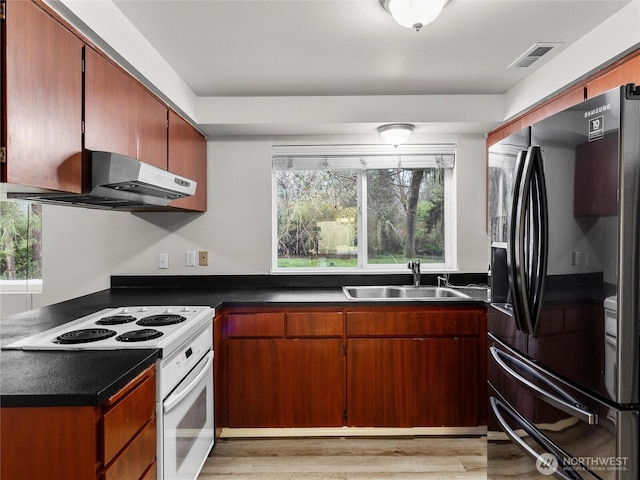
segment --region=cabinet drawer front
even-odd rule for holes
[[[281,312],[279,313],[262,313],[230,314],[228,317],[228,331],[229,337],[280,337],[285,335],[285,314]]]
[[[343,330],[343,316],[341,312],[297,312],[293,313],[287,313],[286,332],[289,337],[335,336],[342,336]]]
[[[156,425],[155,420],[149,422],[139,435],[131,442],[108,468],[104,473],[103,480],[138,480],[143,476],[151,464],[155,463],[156,449]]]
[[[117,454],[136,434],[149,420],[155,417],[155,374],[141,383],[120,401],[104,413],[103,418],[104,450],[103,459],[106,466]]]
[[[442,310],[428,311],[391,311],[347,312],[346,317],[347,326],[346,330],[348,336],[418,336],[441,335],[479,335],[479,313],[472,311],[446,311]]]

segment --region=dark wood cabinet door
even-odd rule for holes
[[[133,79],[90,47],[86,47],[85,52],[85,149],[99,151],[107,151],[137,158],[137,139],[136,135],[137,121],[135,96],[139,87]]]
[[[414,427],[417,394],[416,387],[417,345],[420,341],[409,338],[356,338],[347,340],[347,426],[374,427]]]
[[[7,19],[4,23],[6,36],[5,106],[7,162],[2,164],[2,181],[76,193],[82,191],[82,54],[83,42],[47,14],[38,6],[30,1],[9,0],[7,4]]]
[[[281,427],[285,424],[282,413],[284,404],[284,374],[285,350],[284,339],[237,339],[231,338],[229,342],[228,368],[229,372],[228,396],[229,400],[229,427],[245,428],[252,427]]]
[[[207,208],[207,155],[206,138],[176,113],[169,111],[168,171],[185,177],[197,182],[196,195],[176,200],[170,203],[171,207],[204,212]]]
[[[153,96],[142,85],[136,85],[134,89],[135,94],[136,112],[136,139],[137,143],[136,148],[136,158],[141,161],[148,163],[164,170],[168,170],[168,108]]]
[[[416,371],[417,391],[417,407],[415,422],[415,426],[478,426],[478,408],[481,403],[479,387],[479,353],[478,338],[426,338],[419,341],[418,362]]]
[[[341,338],[300,338],[286,340],[286,351],[285,362],[287,369],[285,380],[285,401],[282,405],[286,426],[291,427],[335,427],[344,425],[345,393],[345,371],[343,351],[343,343]]]

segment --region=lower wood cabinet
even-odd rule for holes
[[[352,310],[322,308],[258,309],[226,309],[221,330],[227,338],[220,341],[226,351],[221,382],[215,389],[222,398],[216,402],[227,407],[220,414],[220,423],[229,428],[358,426],[363,427],[476,426],[485,424],[486,359],[485,355],[486,315],[483,308],[433,306],[429,307],[364,307]]]
[[[479,390],[480,378],[478,370],[479,351],[477,338],[419,338],[367,339],[348,339],[347,382],[348,399],[347,416],[349,426],[383,427],[450,426],[479,426]]]
[[[7,407],[0,409],[0,456],[0,476],[3,480],[24,479],[54,479],[77,480],[97,479],[104,480],[135,480],[156,478],[156,462],[155,367],[151,367],[137,377],[119,392],[99,407]]]
[[[344,425],[344,366],[342,313],[334,311],[298,312],[276,312],[232,313],[227,316],[228,346],[228,427],[311,427]]]
[[[361,336],[347,339],[347,386],[348,398],[347,417],[349,426],[386,427],[449,426],[453,427],[474,426],[482,424],[481,412],[483,393],[481,388],[484,384],[480,343],[483,339],[483,312],[469,310],[455,311],[433,310],[411,310],[373,311],[347,313],[347,331]],[[402,324],[402,315],[410,321],[397,328],[393,337],[393,324]],[[365,323],[367,314],[373,319],[374,327]]]

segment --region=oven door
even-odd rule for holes
[[[638,480],[637,454],[638,444],[638,410],[621,410],[599,401],[578,391],[507,347],[494,340],[489,352],[488,474],[488,480],[509,479],[538,479],[557,478],[567,480],[603,479],[608,480]]]
[[[164,401],[162,406],[163,418],[162,480],[195,480],[199,473],[214,443],[213,354],[211,350]]]

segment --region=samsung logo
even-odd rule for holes
[[[601,113],[610,110],[611,106],[610,104],[606,104],[606,105],[601,106],[588,111],[584,112],[584,117],[587,118],[593,115]]]

